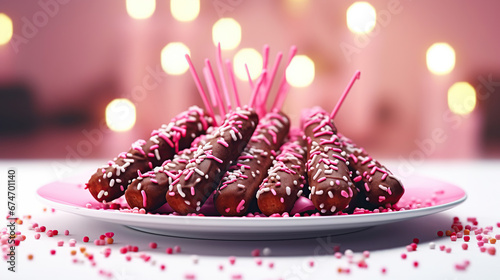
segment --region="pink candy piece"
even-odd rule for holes
[[[38,233],[34,235],[34,238],[38,240],[39,239],[41,235]]]
[[[109,238],[111,238],[115,235],[114,234],[113,232],[109,232],[105,233],[105,236]]]
[[[463,245],[462,243],[462,248],[463,250],[467,250],[468,248],[468,244],[464,243]]]
[[[149,246],[151,249],[156,249],[157,247],[157,243],[153,242],[151,242],[150,241]]]
[[[450,236],[451,241],[453,241],[453,242],[457,240],[457,236],[455,235],[451,235],[453,236]]]
[[[174,252],[176,253],[180,253],[181,251],[181,247],[179,246],[174,246]]]
[[[229,259],[229,263],[232,265],[234,265],[236,261],[236,257],[232,256],[230,256]]]
[[[65,236],[69,235],[69,230],[65,230],[64,233],[64,235],[67,235]]]
[[[64,245],[64,241],[63,240],[59,240],[57,243],[58,246],[61,247]]]
[[[171,247],[167,247],[169,248],[166,248],[166,253],[168,254],[172,254],[173,253],[173,249]]]
[[[70,247],[75,247],[76,244],[76,240],[74,239],[70,239],[68,242],[68,243]]]
[[[493,255],[497,254],[496,253],[496,248],[494,247],[489,247],[487,250],[488,254]]]
[[[451,253],[452,249],[450,248],[446,248],[446,253]]]
[[[258,258],[256,258],[255,261],[258,266],[262,265],[262,259]]]
[[[251,255],[254,257],[260,256],[260,250],[258,249],[254,249],[253,251],[252,249]]]

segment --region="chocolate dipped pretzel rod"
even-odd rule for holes
[[[162,164],[165,160],[170,159],[179,151],[189,147],[194,139],[205,132],[212,124],[213,118],[205,113],[202,109],[196,106],[192,106],[186,111],[178,115],[167,125],[162,125],[158,130],[154,130],[148,140],[138,140],[132,144],[132,146],[128,152],[123,152],[107,164],[99,168],[91,177],[87,184],[88,189],[95,199],[101,202],[109,202],[123,195],[129,184],[138,176]]]
[[[311,194],[310,198],[316,208],[322,214],[333,214],[344,209],[349,208],[350,204],[357,192],[355,187],[350,178],[350,172],[347,165],[346,154],[342,149],[340,140],[335,127],[329,115],[325,112],[320,110],[313,113],[304,124],[304,131],[306,136],[308,148],[307,154],[308,158],[306,165]]]
[[[302,195],[306,180],[307,174],[305,166],[306,156],[306,142],[303,136],[303,132],[299,129],[295,129],[290,132],[290,140],[281,146],[280,152],[267,172],[268,176],[264,179],[258,190],[256,195],[258,206],[262,213],[268,216],[276,213],[281,214],[288,212],[292,209],[298,197]]]
[[[135,179],[134,179],[125,192],[125,197],[129,206],[132,208],[136,207],[144,209],[149,212],[158,209],[166,203],[166,195],[169,185],[181,176],[181,173],[192,158],[198,147],[192,147],[182,151],[171,160],[167,160],[159,167],[157,167],[153,170],[143,174]]]
[[[287,116],[282,113],[268,113],[260,121],[253,135],[245,149],[238,158],[235,164],[231,166],[223,179],[214,196],[214,203],[217,210],[221,215],[228,216],[242,216],[246,214],[251,204],[255,199],[256,193],[260,184],[267,175],[267,170],[271,165],[277,151],[283,142],[289,130],[290,122]]]
[[[352,140],[342,135],[339,140],[342,142],[343,150],[347,153],[346,156],[350,163],[350,167],[352,172],[352,180],[356,185],[365,198],[368,203],[376,207],[382,206],[385,207],[389,207],[397,203],[404,193],[404,189],[400,181],[384,166],[379,162],[371,157],[364,149],[355,145]]]
[[[219,184],[230,163],[238,157],[245,147],[250,139],[258,123],[258,117],[254,109],[247,107],[237,108],[228,114],[223,124],[207,136],[206,143],[198,147],[193,156],[179,177],[169,185],[169,189],[166,195],[166,199],[170,207],[180,214],[184,214],[193,213],[199,211],[202,205]]]

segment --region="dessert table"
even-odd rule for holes
[[[32,279],[40,277],[54,279],[255,279],[434,279],[496,279],[500,273],[498,245],[496,239],[500,238],[500,183],[496,181],[500,167],[500,160],[433,160],[401,163],[394,160],[382,160],[396,173],[403,172],[402,181],[408,176],[418,174],[453,184],[465,190],[468,199],[451,209],[435,214],[355,230],[342,234],[336,233],[310,238],[254,241],[212,240],[175,237],[142,232],[125,226],[67,212],[48,205],[36,195],[38,188],[55,181],[85,180],[104,160],[88,160],[73,162],[62,159],[40,160],[0,160],[0,206],[7,218],[0,227],[3,260],[0,269],[0,279]],[[18,246],[11,247],[9,236],[11,229],[15,230]],[[17,220],[9,219],[11,210]]]

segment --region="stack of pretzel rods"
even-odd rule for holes
[[[262,182],[256,195],[258,207],[262,213],[268,216],[275,214],[282,214],[290,211],[293,207],[296,201],[303,193],[303,189],[307,182],[307,175],[305,166],[306,154],[306,142],[303,136],[303,132],[299,129],[291,129],[289,139],[280,149],[279,154],[273,162],[273,165],[269,168],[267,177]]]
[[[288,133],[290,124],[288,117],[282,113],[267,113],[259,123],[255,132],[247,146],[226,174],[214,197],[214,203],[218,212],[226,216],[242,216],[246,214],[251,204],[256,198],[256,194],[260,184],[267,175],[267,170],[271,165],[275,157],[277,152]]]
[[[135,178],[161,164],[166,160],[170,159],[181,150],[189,147],[194,139],[205,132],[213,123],[213,117],[205,113],[203,109],[193,106],[186,111],[173,118],[168,125],[162,125],[158,130],[154,130],[148,140],[137,140],[127,152],[123,152],[107,164],[99,168],[91,177],[87,184],[88,189],[94,198],[101,202],[111,201],[123,195],[128,186]]]
[[[379,162],[371,157],[365,150],[365,148],[357,147],[352,140],[342,135],[340,137],[343,148],[350,163],[349,167],[350,167],[352,174],[352,180],[356,185],[360,191],[360,201],[364,196],[364,200],[374,207],[389,207],[397,203],[404,193],[404,189],[400,181],[384,166]]]

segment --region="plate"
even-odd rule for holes
[[[43,202],[56,209],[98,220],[119,224],[138,230],[151,233],[180,237],[225,240],[277,240],[315,237],[340,234],[360,230],[364,228],[416,218],[444,211],[456,206],[466,200],[467,196],[464,190],[452,184],[420,176],[415,176],[404,179],[405,193],[397,205],[407,209],[398,211],[349,215],[298,217],[227,217],[193,216],[180,216],[156,214],[143,214],[122,212],[115,210],[92,209],[87,207],[89,203],[93,205],[99,204],[84,187],[81,183],[56,181],[41,187],[37,190],[38,196]]]

